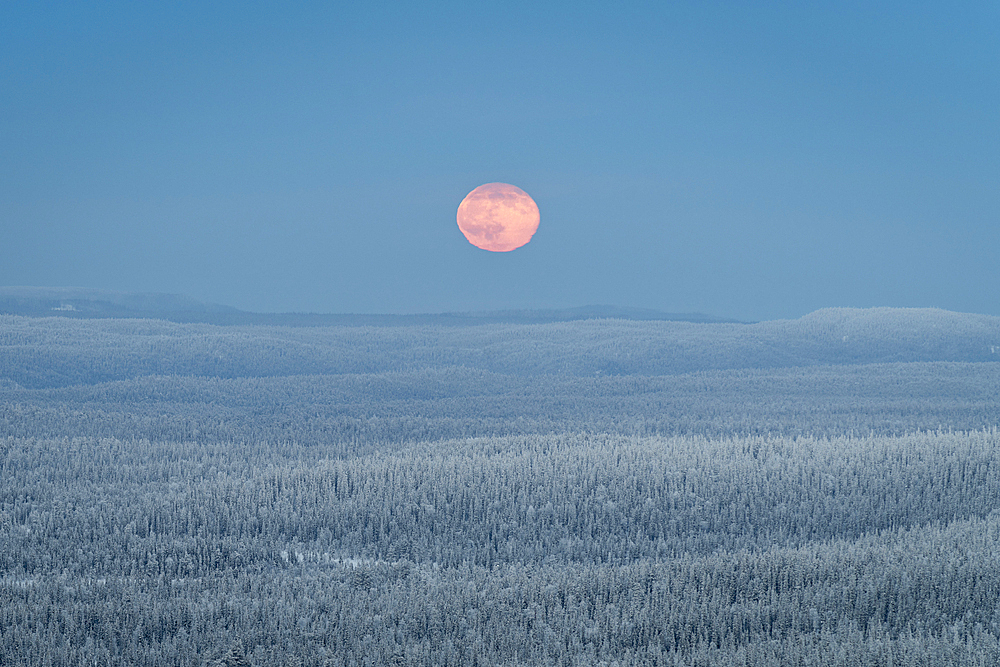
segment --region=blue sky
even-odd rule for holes
[[[988,2],[423,3],[6,2],[0,12],[0,284],[173,292],[253,310],[335,312],[429,312],[616,304],[757,320],[801,315],[825,306],[927,306],[1000,315],[1000,4]],[[463,195],[492,180],[514,183],[536,198],[542,222],[532,242],[512,253],[494,254],[469,246],[454,222]]]

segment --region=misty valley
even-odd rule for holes
[[[146,318],[0,315],[0,665],[429,665],[997,665],[1000,653],[1000,318],[928,309],[826,309],[798,319],[752,323],[656,319],[491,317],[286,325],[233,320],[226,324]]]

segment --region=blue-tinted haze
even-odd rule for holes
[[[19,2],[0,8],[0,285],[68,285],[128,291],[177,292],[253,310],[341,312],[426,312],[615,304],[754,319],[794,317],[824,306],[926,306],[1000,315],[1000,48],[1000,5],[990,2],[519,3],[339,3]],[[542,224],[532,243],[510,254],[491,254],[469,246],[455,225],[455,209],[466,192],[490,180],[514,183],[533,195],[541,209]]]

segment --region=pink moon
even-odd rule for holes
[[[476,247],[493,252],[509,252],[523,246],[529,242],[539,226],[540,214],[537,205],[529,195],[518,187],[504,183],[489,183],[477,187],[464,198],[458,208],[457,217],[458,226],[468,241]]]

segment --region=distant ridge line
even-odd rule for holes
[[[0,314],[40,317],[62,317],[78,319],[157,319],[181,323],[200,323],[226,326],[261,325],[303,327],[342,326],[414,326],[425,325],[470,326],[490,324],[540,324],[598,319],[617,319],[641,321],[662,321],[741,324],[746,322],[699,313],[668,313],[652,309],[602,305],[555,309],[519,309],[484,311],[407,314],[266,313],[247,311],[224,305],[205,303],[186,296],[162,293],[134,293],[80,288],[0,287]]]

